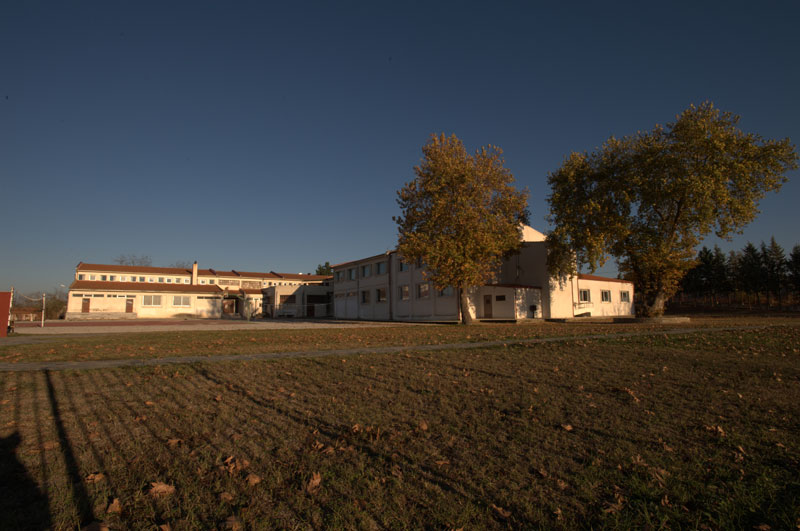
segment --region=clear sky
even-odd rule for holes
[[[0,4],[0,291],[13,285],[22,292],[49,290],[71,281],[77,262],[109,263],[120,254],[150,255],[155,266],[197,260],[201,267],[250,271],[311,272],[325,260],[335,263],[379,253],[396,245],[396,190],[409,180],[431,132],[456,133],[470,150],[490,143],[501,147],[519,186],[529,188],[532,226],[547,231],[546,179],[571,151],[595,150],[609,135],[622,136],[670,121],[690,104],[708,101],[742,116],[741,127],[769,138],[800,138],[800,2],[622,2],[550,3],[422,2],[174,2],[116,1],[46,2],[7,0]],[[762,215],[740,235],[721,245],[726,250],[775,237],[787,250],[800,241],[800,174],[793,172],[787,185],[761,202]]]

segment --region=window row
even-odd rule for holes
[[[374,299],[375,302],[386,302],[388,299],[388,288],[377,288],[373,290],[362,290],[360,293],[360,302],[363,304],[369,304]],[[432,288],[430,283],[420,283],[415,285],[415,299],[426,299],[430,298]],[[410,299],[411,289],[411,285],[402,285],[398,287],[398,297],[404,301]],[[444,289],[436,291],[437,297],[451,297],[456,293],[453,287],[449,286]],[[356,291],[351,291],[344,293],[337,293],[334,298],[351,297],[356,296]]]
[[[591,291],[588,289],[579,289],[579,302],[584,303],[591,303]],[[611,290],[601,290],[601,302],[606,303],[612,303],[612,295]],[[630,302],[630,291],[624,290],[619,292],[619,302],[628,303]]]
[[[347,280],[355,281],[359,278],[368,278],[374,275],[377,276],[387,274],[388,261],[382,261],[377,263],[365,264],[359,267],[355,267],[344,270],[339,270],[335,271],[334,278],[336,282],[341,282]]]

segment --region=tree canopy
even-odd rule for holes
[[[521,237],[521,223],[527,222],[527,190],[520,191],[513,187],[514,177],[505,167],[501,148],[490,145],[479,149],[472,155],[468,154],[462,142],[454,135],[448,137],[441,135],[432,135],[428,143],[422,147],[423,160],[413,169],[417,177],[398,191],[398,201],[402,214],[395,218],[399,231],[398,252],[408,262],[420,259],[426,263],[430,281],[440,290],[450,285],[459,289],[462,322],[471,322],[467,293],[467,289],[490,282],[501,265],[501,256],[519,248]]]
[[[332,267],[329,261],[327,261],[323,264],[319,264],[316,269],[315,274],[318,275],[332,275],[333,273]]]
[[[559,169],[547,177],[551,187],[549,220],[555,229],[548,235],[550,269],[560,275],[570,274],[583,265],[595,270],[611,256],[616,258],[621,274],[634,282],[643,299],[637,310],[646,315],[661,315],[666,299],[675,292],[682,277],[695,263],[695,248],[710,232],[724,238],[741,231],[758,213],[758,203],[767,192],[778,190],[787,179],[784,173],[797,168],[797,154],[789,139],[767,141],[755,134],[742,132],[737,126],[740,117],[716,109],[711,102],[687,108],[673,123],[619,139],[611,137],[595,152],[570,154]]]

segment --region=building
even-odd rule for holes
[[[550,275],[547,268],[545,235],[525,225],[522,230],[522,245],[519,251],[504,260],[494,282],[471,288],[468,295],[472,317],[483,320],[517,320],[541,318],[569,318],[579,316],[633,316],[633,283],[624,280],[581,274],[567,278],[558,279]],[[382,254],[334,265],[333,311],[335,318],[399,321],[458,321],[460,315],[458,295],[452,286],[439,291],[427,280],[425,266],[420,262],[406,264],[395,250]]]
[[[88,264],[81,262],[76,268],[74,281],[69,288],[66,319],[195,317],[216,318],[227,316],[253,317],[262,316],[287,316],[300,317],[329,315],[328,304],[332,291],[329,276],[279,273],[274,272],[264,273],[199,269],[196,262],[191,268],[175,268],[97,264]]]

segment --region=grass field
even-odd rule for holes
[[[521,325],[511,324],[496,324],[465,327],[452,325],[388,326],[383,327],[303,330],[284,329],[243,331],[203,331],[124,333],[104,335],[47,337],[39,336],[34,344],[7,346],[0,345],[0,363],[51,361],[81,361],[123,359],[148,359],[169,357],[200,356],[351,349],[370,347],[427,345],[525,339],[681,329],[763,325],[772,326],[780,324],[793,325],[798,323],[797,317],[740,317],[694,317],[690,324],[662,325],[636,323],[620,324],[535,322]]]
[[[117,348],[152,356],[146,341],[181,352],[241,352],[253,336],[278,350],[340,347],[353,343],[410,345],[405,353],[74,371],[0,373],[0,514],[7,528],[68,528],[100,521],[113,528],[355,528],[680,527],[794,529],[800,523],[800,321],[785,320],[767,329],[588,340],[579,335],[628,326],[454,327],[403,327],[358,331],[301,331],[261,336],[245,332],[219,332],[207,337],[173,334],[71,339],[67,344],[15,346],[16,359],[58,359],[81,352],[110,358]],[[578,335],[573,340],[557,343],[415,353],[414,344],[505,338],[510,334]],[[748,324],[743,321],[717,321],[717,325]]]

